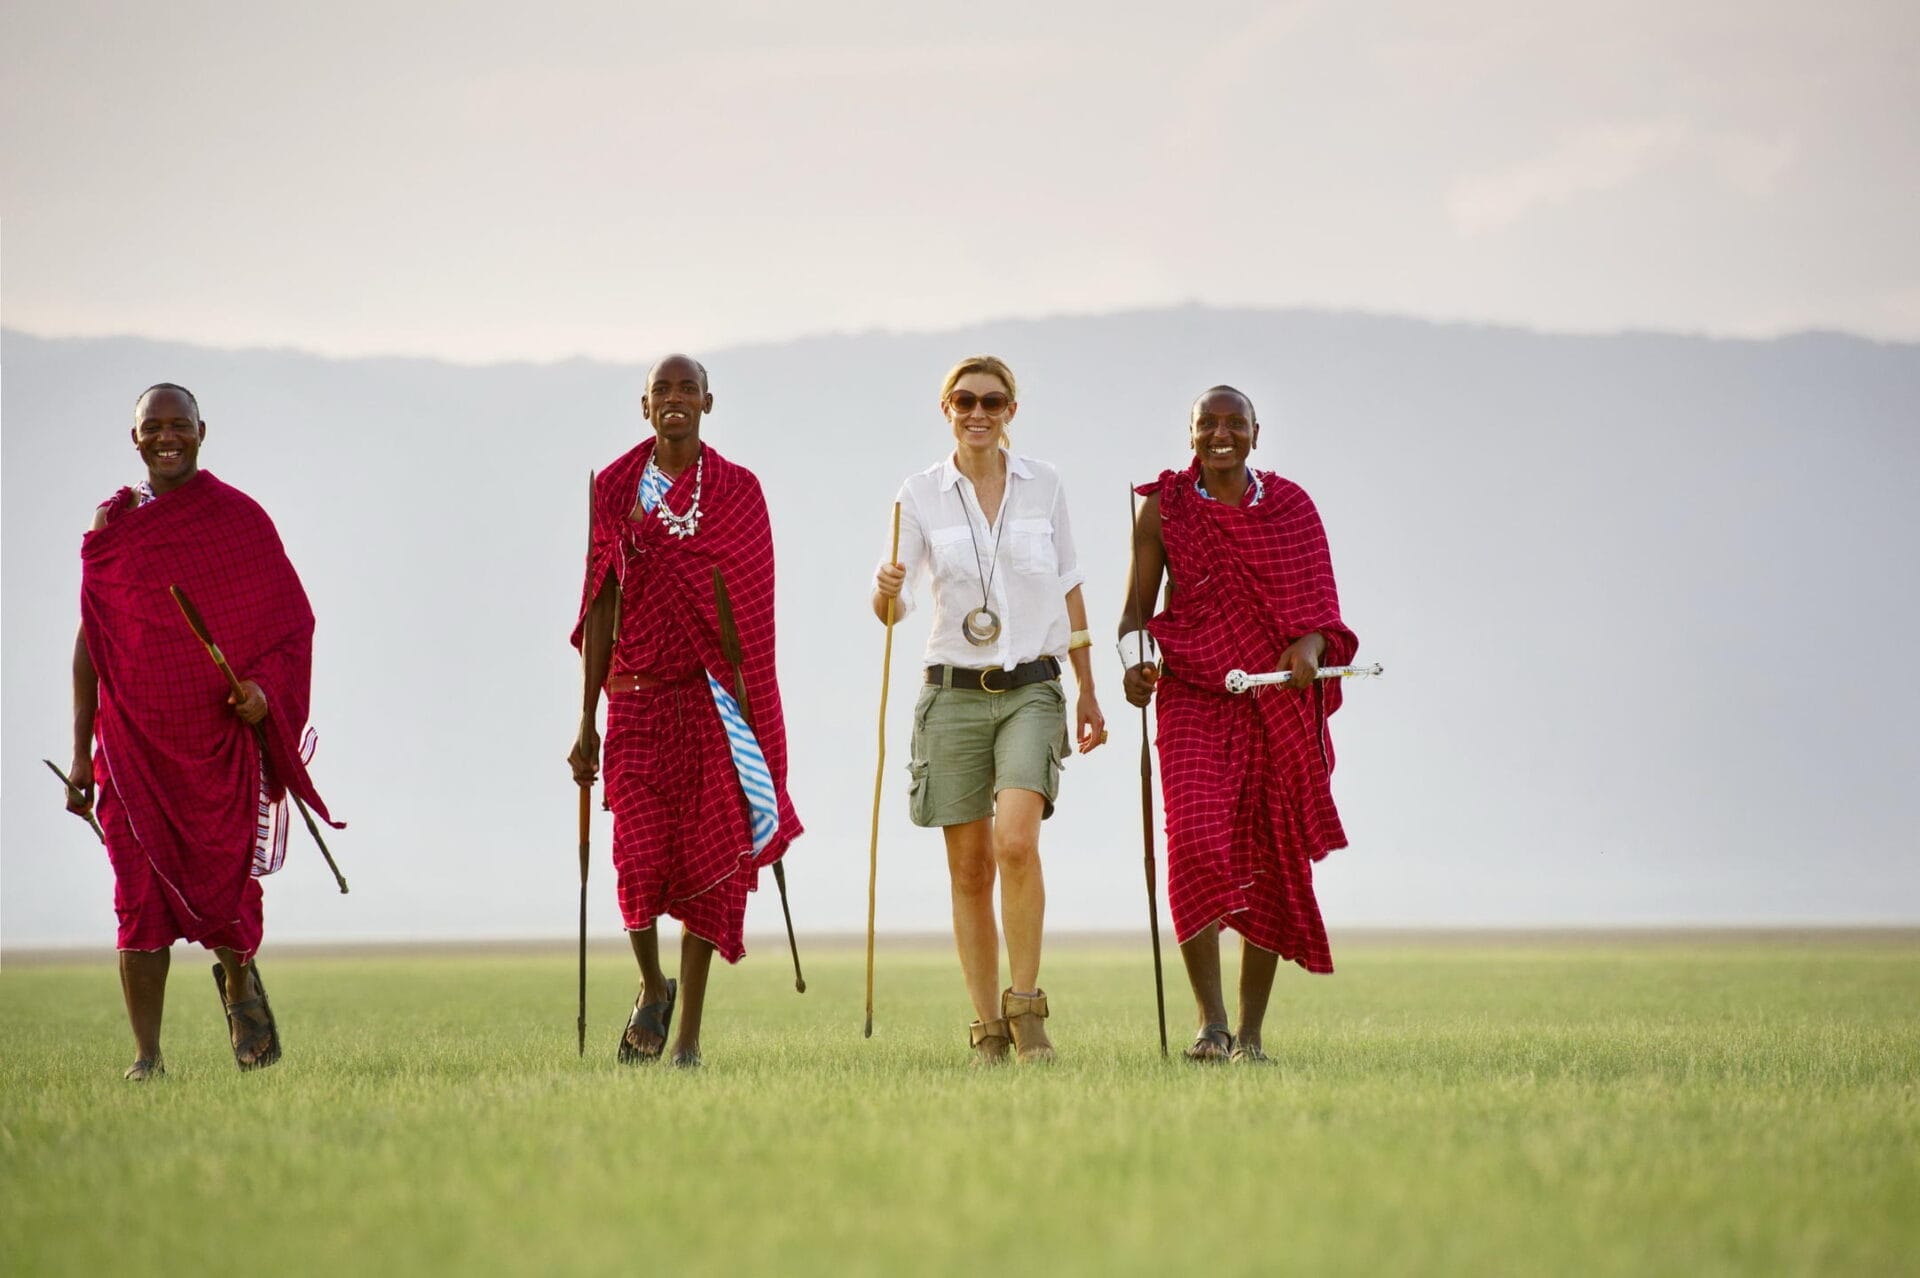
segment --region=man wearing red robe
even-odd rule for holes
[[[651,369],[641,407],[655,434],[599,472],[594,485],[591,541],[574,644],[582,651],[585,681],[581,726],[569,760],[577,784],[591,784],[600,770],[602,742],[595,725],[600,695],[607,693],[604,802],[614,815],[613,857],[623,921],[639,966],[640,988],[617,1054],[624,1064],[660,1058],[678,1008],[671,1063],[697,1067],[709,962],[716,949],[729,964],[742,959],[745,904],[762,867],[778,861],[802,829],[786,791],[787,746],[774,662],[774,562],[769,518],[758,479],[700,440],[701,423],[714,406],[705,368],[687,356],[673,354]],[[735,675],[722,647],[714,583],[716,568],[724,579],[740,643],[745,706],[734,699]],[[679,978],[669,981],[660,965],[656,922],[665,913],[683,923]]]
[[[236,1062],[244,1070],[274,1064],[280,1042],[255,959],[263,935],[261,877],[280,868],[286,847],[285,798],[291,790],[324,820],[328,814],[305,771],[314,738],[306,732],[314,618],[271,520],[255,502],[196,465],[206,429],[193,394],[167,382],[148,389],[136,402],[132,442],[147,467],[147,480],[117,492],[97,509],[82,548],[82,620],[73,655],[74,743],[68,808],[88,815],[96,799],[114,873],[121,981],[138,1057],[125,1076],[142,1081],[163,1073],[160,1033],[171,944],[182,938],[210,948]],[[235,695],[174,603],[168,587],[177,585],[196,606],[242,684]]]
[[[1347,843],[1328,786],[1334,756],[1325,723],[1341,702],[1339,681],[1315,681],[1318,666],[1350,664],[1358,639],[1342,622],[1324,531],[1312,501],[1296,483],[1246,464],[1260,434],[1251,400],[1231,387],[1214,387],[1195,401],[1190,425],[1195,462],[1139,488],[1145,499],[1134,527],[1134,574],[1121,624],[1126,694],[1136,707],[1157,699],[1157,746],[1166,816],[1168,903],[1202,1025],[1189,1059],[1265,1062],[1261,1030],[1278,962],[1283,957],[1314,973],[1332,972],[1330,950],[1312,885],[1312,864]],[[1222,988],[1217,932],[1223,926],[1239,931],[1243,940],[1238,1031],[1229,1025]],[[1292,672],[1289,682],[1238,696],[1224,690],[1231,669]],[[1152,615],[1163,572],[1169,581],[1166,606]]]

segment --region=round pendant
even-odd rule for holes
[[[963,621],[962,632],[965,639],[975,646],[987,646],[996,642],[1001,632],[1001,623],[996,614],[986,607],[980,607],[969,612]]]

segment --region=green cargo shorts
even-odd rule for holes
[[[991,817],[997,792],[1008,787],[1038,792],[1045,801],[1043,818],[1052,816],[1064,759],[1070,750],[1064,695],[1058,678],[999,693],[923,684],[915,709],[911,748],[909,801],[911,820],[920,827],[944,827]]]

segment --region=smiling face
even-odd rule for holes
[[[149,481],[156,492],[168,491],[183,484],[197,473],[197,453],[206,431],[191,396],[174,388],[156,388],[146,393],[136,405],[132,441],[147,467]]]
[[[1257,444],[1259,429],[1252,404],[1243,394],[1230,389],[1217,388],[1203,395],[1194,403],[1190,430],[1192,446],[1204,470],[1224,476],[1236,474],[1245,465],[1248,455]]]
[[[687,356],[673,355],[659,362],[650,373],[647,392],[642,397],[642,411],[661,443],[677,443],[688,440],[697,441],[701,419],[712,410],[713,398],[708,390],[705,372],[701,365]]]
[[[952,428],[960,450],[978,450],[982,453],[1000,447],[1004,430],[1016,414],[1017,408],[1009,388],[1001,378],[989,372],[971,371],[960,375],[942,401],[942,409]]]

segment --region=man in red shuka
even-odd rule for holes
[[[1138,488],[1145,496],[1133,533],[1134,572],[1120,626],[1126,697],[1137,707],[1157,698],[1157,746],[1166,816],[1168,903],[1198,1009],[1201,1030],[1186,1056],[1201,1061],[1266,1062],[1261,1030],[1278,962],[1284,957],[1315,973],[1332,972],[1330,951],[1312,885],[1312,863],[1347,843],[1328,788],[1333,756],[1325,721],[1341,703],[1339,681],[1315,682],[1318,666],[1350,664],[1358,639],[1342,622],[1325,536],[1315,507],[1302,488],[1277,474],[1246,465],[1260,434],[1254,407],[1244,393],[1219,385],[1196,400],[1190,421],[1194,463]],[[1229,1027],[1223,994],[1217,933],[1222,925],[1242,933],[1238,1034]],[[1289,682],[1238,696],[1224,690],[1225,675],[1236,668],[1252,672],[1289,670]],[[1166,607],[1152,615],[1163,572],[1169,580]],[[1137,633],[1144,624],[1159,657],[1157,666]]]
[[[600,769],[601,743],[595,721],[601,692],[607,692],[605,804],[614,814],[613,858],[622,917],[639,967],[640,989],[617,1051],[622,1064],[651,1062],[661,1057],[678,1006],[672,1064],[697,1067],[707,975],[715,949],[731,964],[744,956],[743,925],[747,894],[756,888],[760,868],[778,861],[802,829],[786,792],[787,746],[774,662],[774,561],[768,513],[757,478],[700,441],[701,422],[714,406],[705,368],[687,355],[671,355],[653,367],[640,405],[655,434],[599,472],[593,488],[592,532],[581,605],[572,641],[582,651],[585,681],[582,720],[569,760],[577,784],[591,784]],[[722,647],[713,577],[722,573],[739,639],[746,705],[735,700],[735,675]],[[683,923],[679,980],[666,979],[658,958],[657,919],[664,912]]]
[[[207,428],[191,392],[162,382],[137,399],[132,441],[147,468],[147,480],[117,492],[97,509],[82,548],[82,622],[73,653],[74,736],[68,809],[86,815],[97,802],[114,874],[121,984],[138,1055],[125,1077],[140,1082],[164,1073],[160,1036],[171,943],[186,938],[215,951],[214,979],[224,1005],[235,1062],[244,1070],[272,1065],[280,1056],[280,1040],[254,956],[263,937],[261,877],[280,868],[285,850],[289,790],[328,820],[305,769],[314,743],[307,726],[314,618],[270,518],[254,501],[196,465]],[[168,587],[177,585],[199,610],[241,684],[235,695],[176,606]]]

